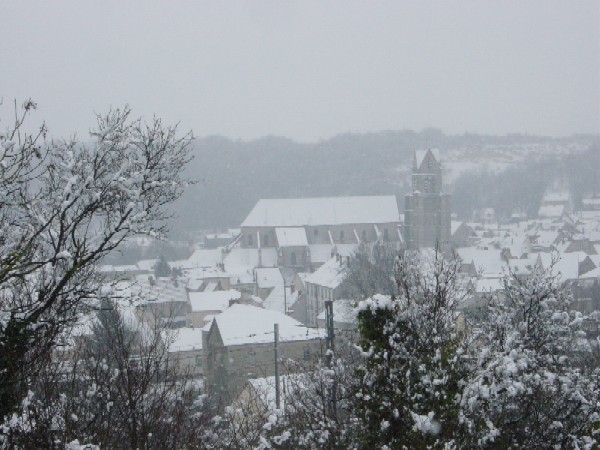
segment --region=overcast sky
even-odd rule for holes
[[[577,132],[600,133],[600,4],[599,0],[557,1],[308,1],[197,2],[169,1],[30,1],[0,0],[0,96],[9,101],[31,97],[41,106],[35,116],[46,120],[54,137],[76,133],[86,136],[96,113],[128,103],[137,115],[157,115],[193,131],[198,136],[220,134],[233,138],[250,139],[266,135],[279,135],[302,141],[314,141],[340,133],[437,127],[448,133],[474,132],[500,134],[515,132],[550,135],[565,135]]]

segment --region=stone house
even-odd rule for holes
[[[202,333],[202,328],[189,328],[185,327],[174,330],[163,331],[162,335],[163,341],[168,347],[168,364],[175,364],[179,374],[187,376],[191,375],[196,378],[201,377],[203,373]]]
[[[325,301],[330,300],[336,300],[340,298],[342,284],[346,276],[346,266],[344,262],[344,258],[339,255],[336,255],[318,269],[304,279],[304,283],[306,291],[307,320],[306,324],[310,326],[317,326],[317,317],[325,308]]]
[[[221,313],[228,308],[232,304],[241,300],[241,293],[236,290],[227,290],[225,291],[201,292],[189,292],[190,311],[188,314],[188,324],[193,327],[200,328],[204,327],[207,323],[207,318]]]
[[[274,343],[274,325],[279,324],[279,360],[311,361],[324,350],[323,334],[317,330],[308,328],[292,318],[280,312],[248,305],[236,304],[214,318],[208,331],[203,332],[204,368],[207,389],[212,394],[220,397],[223,404],[230,404],[240,393],[248,379],[272,376],[275,372]],[[280,364],[280,373],[285,373],[285,366]]]

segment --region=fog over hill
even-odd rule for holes
[[[471,134],[449,136],[434,128],[421,131],[387,131],[364,134],[345,134],[312,144],[298,143],[285,138],[272,136],[250,141],[236,141],[216,136],[197,139],[194,143],[194,159],[188,167],[189,177],[196,181],[174,206],[176,217],[171,228],[175,234],[199,228],[214,228],[238,225],[258,199],[358,195],[397,194],[401,210],[403,194],[408,193],[413,150],[432,147],[441,149],[446,190],[453,193],[453,210],[467,220],[475,207],[496,207],[502,215],[510,214],[513,205],[534,214],[542,193],[554,183],[572,190],[576,198],[583,192],[598,189],[597,172],[600,165],[597,136],[581,135],[559,138],[524,135],[488,136]],[[578,176],[572,175],[576,165]],[[503,191],[510,195],[498,195]]]

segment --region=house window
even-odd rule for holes
[[[297,258],[295,252],[292,252],[291,255],[291,264],[292,266],[296,266],[297,264]]]
[[[342,242],[345,238],[345,234],[343,230],[341,230],[340,233],[340,239]]]
[[[249,247],[253,246],[253,237],[251,234],[247,236],[247,243]]]
[[[318,229],[315,228],[313,231],[313,234],[316,238],[318,235]]]
[[[264,236],[263,234],[263,246],[267,247],[269,244],[269,237],[266,233]]]
[[[389,233],[387,228],[385,229],[384,230],[384,239],[385,241],[389,240]]]
[[[364,242],[368,241],[367,240],[367,234],[366,230],[363,230],[361,234],[361,240]]]

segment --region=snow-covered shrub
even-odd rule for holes
[[[586,359],[592,350],[583,339],[585,335],[580,328],[582,320],[581,314],[569,311],[569,292],[551,272],[537,268],[530,276],[522,277],[512,274],[505,277],[503,296],[491,298],[489,311],[476,332],[476,344],[472,350],[476,364],[476,370],[464,390],[462,398],[463,421],[474,435],[478,446],[493,448],[586,448],[595,443],[600,425],[600,370],[597,364],[584,370],[578,363],[578,358]]]
[[[460,393],[468,374],[463,356],[466,351],[465,333],[457,325],[456,308],[464,293],[459,273],[460,265],[457,260],[447,260],[438,251],[422,256],[418,253],[408,252],[396,261],[397,296],[377,295],[359,304],[360,347],[365,359],[363,367],[359,370],[360,388],[356,394],[356,403],[363,429],[358,445],[365,448],[407,448],[440,447],[458,443],[464,427],[460,423]]]

